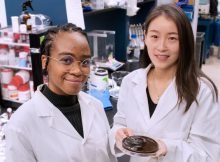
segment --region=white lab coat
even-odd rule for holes
[[[12,116],[5,130],[6,138],[6,162],[115,162],[115,157],[110,152],[108,140],[109,124],[106,117],[102,104],[91,96],[83,92],[79,92],[78,97],[81,110],[84,138],[81,137],[68,120],[60,111],[60,110],[53,105],[38,89],[35,93],[33,98],[21,106]]]
[[[115,150],[115,133],[118,128],[125,127],[132,128],[134,132],[145,133],[152,137],[163,140],[167,147],[168,151],[166,156],[157,158],[149,157],[131,157],[130,162],[217,162],[220,158],[220,108],[219,103],[213,101],[213,98],[211,90],[204,80],[200,79],[200,86],[199,93],[197,97],[199,105],[193,102],[189,110],[184,114],[185,106],[185,102],[183,102],[179,105],[177,105],[178,96],[176,91],[175,78],[164,92],[159,101],[154,113],[150,119],[146,90],[147,84],[146,77],[151,65],[150,65],[145,69],[139,69],[131,73],[124,78],[121,85],[117,108],[118,108],[116,115],[114,117],[114,125],[110,134],[110,143],[112,154],[121,155],[117,148]]]

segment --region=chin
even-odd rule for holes
[[[68,90],[67,89],[66,94],[71,95],[77,95],[79,93],[81,89],[80,88],[78,89]]]

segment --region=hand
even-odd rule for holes
[[[156,139],[157,142],[159,146],[159,150],[157,151],[155,156],[157,157],[161,156],[165,156],[167,152],[167,148],[165,143],[162,141],[158,139]]]
[[[115,138],[116,142],[116,146],[121,150],[122,150],[122,140],[127,137],[130,136],[132,136],[134,134],[132,130],[128,128],[121,128],[117,130]]]

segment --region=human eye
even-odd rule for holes
[[[65,65],[70,65],[74,62],[74,58],[70,56],[64,56],[60,58],[60,62]]]
[[[88,59],[83,60],[81,63],[82,67],[89,67],[91,63],[91,59],[88,58]]]
[[[171,41],[177,41],[178,39],[178,37],[174,36],[170,36],[168,39]]]
[[[151,37],[150,38],[154,40],[158,38],[158,36],[154,34],[153,34],[149,36]]]
[[[174,37],[170,37],[169,39],[172,40],[178,40]]]

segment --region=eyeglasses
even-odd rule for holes
[[[50,56],[45,56],[59,63],[68,71],[70,71],[73,67],[75,63],[80,63],[77,65],[80,65],[80,70],[85,74],[89,74],[90,70],[90,66],[92,61],[91,60],[90,58],[85,59],[81,61],[78,61],[74,59],[74,57],[67,55],[68,56],[63,56],[59,58],[55,58]]]

